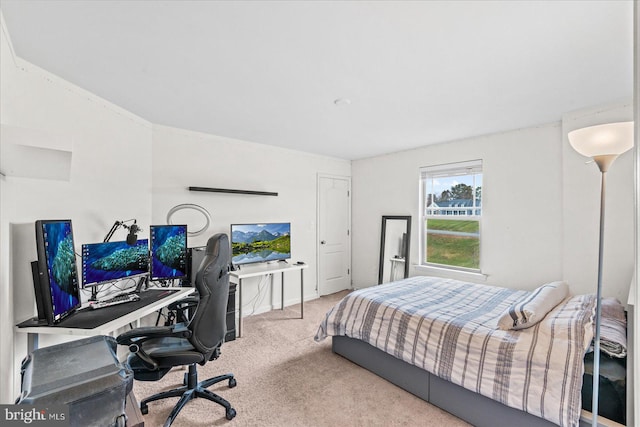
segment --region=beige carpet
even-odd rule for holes
[[[287,307],[284,311],[277,310],[245,319],[242,338],[223,344],[220,358],[198,368],[200,380],[229,372],[235,373],[237,387],[229,389],[226,381],[213,386],[209,389],[227,399],[237,411],[237,416],[231,421],[226,421],[224,408],[208,400],[198,399],[189,402],[179,415],[173,426],[342,426],[469,426],[465,422],[431,405],[332,352],[330,338],[318,344],[313,339],[317,328],[326,311],[345,294],[341,293],[321,298],[305,303],[305,319],[299,319],[299,305]],[[172,370],[159,382],[134,382],[134,393],[138,400],[157,392],[179,386],[186,371],[179,368]],[[149,412],[144,418],[146,427],[161,427],[178,398],[149,403]]]

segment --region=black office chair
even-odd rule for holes
[[[206,254],[199,268],[196,278],[196,286],[199,292],[199,303],[190,321],[169,326],[141,327],[124,333],[116,339],[119,344],[128,345],[131,352],[128,358],[128,362],[134,373],[134,379],[144,381],[158,381],[174,366],[189,365],[186,386],[157,394],[140,401],[140,409],[143,414],[149,413],[147,403],[170,397],[181,397],[165,422],[164,427],[170,426],[180,411],[192,398],[201,397],[222,405],[226,410],[226,418],[232,420],[237,413],[226,400],[206,389],[211,385],[228,379],[229,388],[237,386],[233,374],[226,374],[198,382],[196,364],[203,365],[209,361],[217,358],[220,354],[220,347],[226,334],[226,311],[229,289],[229,277],[230,249],[227,234],[215,234],[207,243]]]

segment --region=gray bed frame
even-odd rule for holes
[[[452,383],[384,352],[365,342],[344,336],[332,336],[332,351],[361,366],[405,390],[475,426],[482,427],[508,426],[531,427],[545,427],[556,426],[551,422],[517,409],[509,407],[501,403]],[[581,418],[580,427],[590,425]]]

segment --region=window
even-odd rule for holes
[[[420,169],[421,179],[420,192],[421,216],[421,264],[470,271],[480,271],[480,225],[482,214],[482,160],[464,162],[425,167]]]

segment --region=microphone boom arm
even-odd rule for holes
[[[111,238],[115,232],[119,227],[123,225],[124,224],[120,221],[115,221],[115,222],[105,237],[103,241],[104,242],[108,242]]]
[[[103,242],[107,242],[111,239],[113,235],[118,229],[118,228],[123,227],[127,229],[131,228],[124,223],[131,221],[134,221],[134,225],[136,223],[136,219],[127,219],[129,220],[122,221],[116,220],[115,222],[105,237],[103,241]]]

